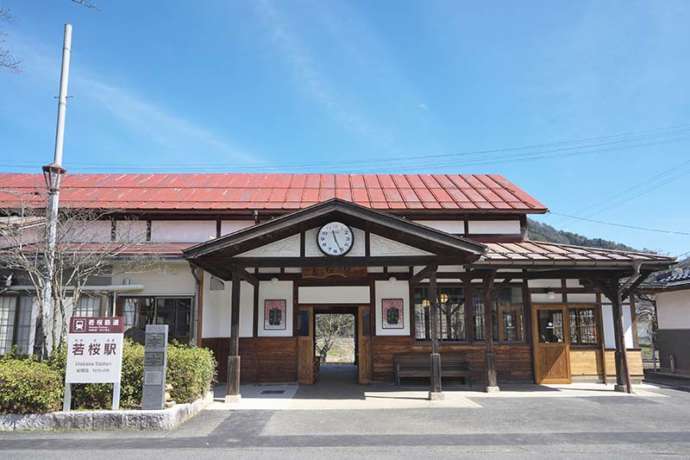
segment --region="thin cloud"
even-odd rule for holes
[[[301,42],[298,36],[291,31],[289,24],[270,0],[261,0],[254,3],[258,12],[270,29],[272,34],[272,42],[278,49],[293,73],[295,81],[301,86],[301,90],[307,94],[326,109],[327,113],[346,128],[378,143],[383,141],[389,144],[392,140],[392,136],[387,135],[385,130],[356,110],[341,97],[337,93],[318,69],[308,50]]]
[[[76,64],[73,59],[70,75],[70,94],[83,100],[86,99],[95,105],[95,110],[102,109],[130,131],[138,134],[172,152],[188,151],[192,149],[207,158],[215,158],[230,162],[247,163],[259,162],[260,158],[240,148],[229,140],[215,133],[207,128],[139,95],[135,90],[112,84],[109,80],[91,71],[84,65]],[[43,44],[14,33],[14,46],[22,57],[25,69],[24,77],[35,78],[41,85],[55,85],[59,64],[54,51]]]

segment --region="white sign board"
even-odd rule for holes
[[[124,317],[72,317],[70,323],[69,333],[67,339],[67,357],[65,383],[69,384],[76,383],[119,383],[121,379],[121,371],[123,347]]]

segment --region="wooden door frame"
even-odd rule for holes
[[[534,364],[534,373],[535,383],[539,384],[543,383],[548,384],[568,384],[572,383],[572,375],[570,357],[570,331],[568,303],[533,303],[531,312],[532,328],[532,357]],[[547,382],[543,380],[539,380],[541,372],[540,362],[538,358],[538,347],[548,345],[540,342],[539,335],[538,310],[561,310],[563,313],[563,333],[567,373],[567,378],[561,379],[551,379]]]

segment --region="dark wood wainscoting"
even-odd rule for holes
[[[375,381],[393,382],[393,355],[397,353],[412,352],[431,353],[431,343],[418,341],[407,337],[390,337],[378,336],[373,338],[372,345],[373,377]],[[496,364],[499,384],[503,382],[533,382],[532,367],[532,355],[530,346],[526,344],[508,345],[498,343],[495,347],[496,353]],[[485,344],[441,343],[441,353],[450,352],[462,353],[466,358],[472,372],[472,381],[477,382],[486,381]]]
[[[239,349],[241,360],[240,378],[242,383],[293,382],[297,380],[297,354],[296,337],[261,337],[259,338],[240,338]],[[225,382],[227,374],[227,361],[229,350],[229,338],[204,338],[201,345],[212,350],[218,362],[218,382]]]

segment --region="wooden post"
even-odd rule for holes
[[[597,334],[599,338],[599,343],[600,347],[599,352],[600,353],[601,373],[600,379],[602,384],[607,384],[606,352],[605,343],[605,338],[603,324],[604,319],[603,314],[603,309],[601,299],[601,292],[596,292],[597,316]]]
[[[226,401],[231,401],[239,399],[240,395],[240,367],[239,344],[239,324],[240,302],[240,285],[241,281],[238,273],[235,270],[232,274],[231,299],[231,332],[227,372],[228,372],[227,378]]]
[[[624,391],[628,393],[632,393],[627,357],[623,325],[623,313],[621,305],[622,300],[622,296],[616,282],[616,286],[613,286],[608,290],[607,295],[610,299],[612,303],[613,318],[616,347],[615,357],[616,371],[616,383],[615,387],[616,391]]]
[[[495,271],[485,277],[484,282],[484,334],[486,349],[485,353],[486,357],[487,385],[486,392],[495,392],[500,391],[497,382],[496,362],[493,337],[493,326],[492,318],[494,298],[494,283]]]
[[[431,372],[430,377],[431,385],[429,393],[429,400],[435,400],[443,399],[442,388],[441,363],[441,357],[439,351],[439,339],[438,335],[439,329],[439,304],[436,280],[436,269],[429,276],[429,294],[431,305],[431,320],[430,322],[432,351],[430,357]]]

